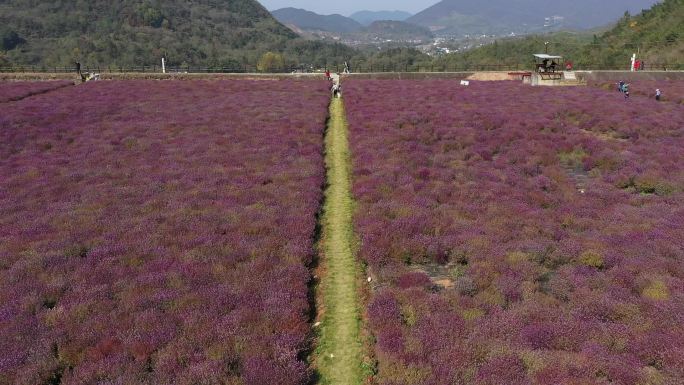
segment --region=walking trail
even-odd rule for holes
[[[320,385],[357,385],[362,383],[362,345],[360,339],[360,304],[356,281],[361,271],[355,257],[353,226],[352,222],[353,204],[351,193],[350,163],[346,121],[342,99],[334,98],[331,103],[330,110],[331,116],[326,137],[326,159],[328,186],[326,190],[322,221],[323,229],[321,244],[323,254],[322,263],[322,277],[319,300],[322,311],[319,315],[321,321],[317,348],[315,354],[316,365]]]

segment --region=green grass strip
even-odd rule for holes
[[[321,242],[323,275],[319,289],[322,291],[322,316],[315,358],[320,385],[356,385],[362,383],[363,376],[362,361],[363,357],[360,336],[361,319],[359,294],[357,288],[357,280],[361,271],[355,255],[353,224],[352,220],[354,203],[351,193],[351,172],[347,125],[342,99],[334,98],[330,107],[330,118],[326,140],[326,161],[328,184],[325,194],[322,221],[323,226]]]

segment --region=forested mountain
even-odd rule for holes
[[[341,33],[347,33],[357,31],[363,26],[353,19],[338,14],[328,15],[322,15],[302,9],[292,8],[282,8],[272,12],[273,16],[282,23],[289,26],[291,25],[299,29],[307,31],[323,31]]]
[[[486,2],[466,0],[444,0],[407,19],[408,22],[425,26],[442,35],[493,34],[524,33],[571,28],[583,29],[597,27],[614,21],[626,11],[638,12],[653,5],[658,0],[580,0],[561,2],[542,0],[491,0]]]
[[[351,15],[350,18],[355,20],[363,25],[367,26],[376,21],[404,21],[413,15],[407,12],[401,11],[359,11]]]
[[[441,58],[436,62],[453,67],[466,67],[487,64],[521,64],[530,63],[532,53],[544,51],[544,42],[549,42],[549,53],[560,54],[581,68],[616,68],[629,69],[631,54],[639,52],[638,57],[646,62],[647,66],[658,64],[660,69],[667,65],[671,69],[684,65],[684,0],[666,0],[635,16],[624,15],[615,26],[602,33],[594,33],[588,32],[580,33],[560,32],[541,35],[534,35],[521,38],[499,40],[495,43],[463,53],[449,55]]]
[[[323,55],[329,58],[336,54],[350,55],[352,51],[345,47],[302,42],[295,33],[275,20],[267,10],[254,0],[196,0],[192,1],[170,0],[82,0],[60,1],[28,0],[0,0],[0,30],[5,60],[16,64],[57,66],[72,65],[76,61],[93,66],[126,66],[158,63],[163,55],[171,65],[229,66],[247,63],[255,63],[262,54],[268,51],[284,53],[292,61],[312,61],[311,56]]]

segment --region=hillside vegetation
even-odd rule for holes
[[[596,64],[604,66],[618,66],[634,53],[639,53],[640,57],[648,63],[665,63],[684,64],[684,0],[666,0],[648,10],[643,11],[640,15],[632,17],[627,15],[620,20],[615,27],[595,40],[592,45],[586,47],[579,58],[582,62]]]
[[[199,0],[191,2],[176,0],[125,0],[113,2],[101,0],[83,0],[52,2],[32,0],[7,0],[0,3],[0,32],[5,61],[23,65],[65,66],[80,61],[86,65],[127,66],[158,63],[164,54],[171,65],[234,66],[256,62],[267,50],[283,53],[290,61],[312,63],[320,56],[331,57],[340,53],[347,56],[351,53],[348,48],[301,41],[296,34],[275,20],[265,8],[254,0],[231,0],[225,1]]]
[[[532,53],[545,53],[545,42],[549,42],[548,49],[549,54],[563,54],[567,60],[573,60],[579,56],[586,45],[592,42],[592,33],[557,32],[555,33],[533,35],[521,38],[514,38],[498,40],[491,44],[464,52],[445,56],[435,60],[435,64],[445,66],[449,68],[469,68],[473,66],[489,65],[518,66],[532,65]]]
[[[561,32],[529,36],[522,38],[500,40],[492,44],[463,53],[450,55],[436,60],[441,64],[462,67],[487,64],[531,64],[532,53],[544,52],[545,42],[549,42],[548,49],[549,53],[560,54],[580,68],[628,69],[632,53],[638,53],[639,58],[645,61],[647,66],[657,66],[653,69],[661,69],[665,66],[669,69],[680,68],[684,61],[684,0],[667,0],[635,16],[625,14],[612,28],[602,32]]]

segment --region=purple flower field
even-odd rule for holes
[[[33,82],[27,81],[5,82],[0,81],[0,103],[19,100],[30,96],[40,94],[75,84],[73,81],[59,81],[43,81]]]
[[[648,81],[644,80],[630,82],[630,94],[635,96],[653,98],[655,97],[655,90],[659,89],[663,92],[661,101],[666,102],[671,102],[684,105],[684,81],[666,80],[661,80],[657,81],[653,80]],[[617,88],[617,82],[591,82],[591,86],[600,88],[618,93]]]
[[[329,97],[326,83],[307,81],[106,81],[90,83],[0,105],[0,384],[304,384],[310,375],[302,354],[310,345],[308,286],[316,221],[325,175],[322,152]]]
[[[408,81],[345,81],[345,96],[353,161],[356,229],[361,239],[361,255],[377,284],[367,309],[368,324],[375,338],[379,385],[442,384],[684,384],[684,189],[684,106],[641,98],[623,99],[619,93],[590,87],[567,88],[534,88],[511,82],[472,82],[470,87],[460,87],[457,82],[438,80]]]

